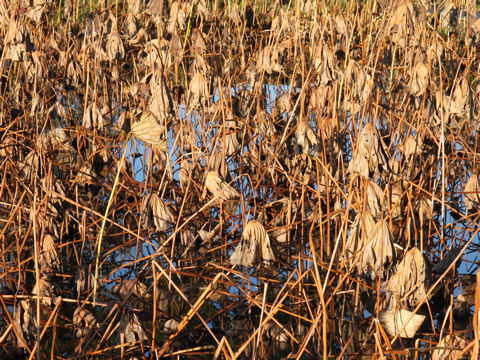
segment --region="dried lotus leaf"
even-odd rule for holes
[[[122,300],[131,295],[138,297],[143,297],[147,294],[147,289],[146,285],[141,282],[137,279],[122,279],[119,283],[112,288],[112,293],[119,295]]]
[[[166,123],[166,121],[172,118],[173,112],[173,102],[170,91],[167,86],[164,78],[162,74],[156,74],[151,78],[150,85],[150,89],[152,96],[148,108],[151,113],[162,123]]]
[[[44,297],[41,301],[41,303],[45,306],[50,307],[52,303],[51,298],[54,294],[55,287],[54,286],[49,280],[45,278],[41,278],[36,282],[34,287],[32,291],[32,294],[37,296]]]
[[[395,250],[393,246],[392,237],[387,221],[381,220],[375,224],[375,226],[368,236],[371,240],[366,243],[361,255],[361,261],[358,265],[361,272],[369,275],[372,280],[378,276],[382,277],[382,270],[385,265],[391,263],[395,256]]]
[[[425,316],[413,313],[407,310],[401,309],[399,310],[391,310],[383,312],[379,314],[379,319],[380,323],[385,329],[390,336],[408,338],[414,337],[416,333],[425,320]]]
[[[176,320],[174,319],[170,319],[166,321],[164,325],[163,330],[166,334],[171,334],[175,332],[177,330],[180,323]]]
[[[381,164],[384,168],[388,166],[388,162],[384,152],[380,136],[374,124],[370,123],[367,123],[358,138],[358,145],[355,153],[349,165],[348,170],[351,173],[357,173],[365,177],[368,177],[369,172],[374,172],[375,174],[379,174]]]
[[[148,339],[142,327],[137,315],[133,312],[127,311],[127,313],[122,314],[119,329],[119,335],[122,334],[124,335],[125,342],[131,343]]]
[[[224,151],[226,156],[229,157],[233,155],[239,148],[240,144],[237,138],[237,137],[236,133],[232,132],[228,132],[230,133],[227,133],[224,139]]]
[[[82,338],[86,336],[89,332],[96,324],[96,320],[94,316],[91,312],[86,309],[78,307],[75,311],[73,317],[73,323],[75,327],[75,334],[77,338]]]
[[[108,59],[111,61],[119,59],[123,59],[125,55],[125,51],[123,45],[122,39],[117,31],[112,31],[109,35],[107,39],[106,52]]]
[[[58,255],[56,249],[55,241],[53,237],[49,233],[42,238],[41,247],[41,251],[39,263],[42,270],[51,269],[58,269],[59,265]]]
[[[480,186],[477,173],[472,173],[469,179],[465,185],[465,192],[464,190],[465,195],[464,200],[467,211],[471,211],[480,204]]]
[[[427,264],[423,255],[417,247],[414,247],[407,252],[402,260],[398,265],[394,274],[385,285],[385,290],[397,294],[402,298],[406,297],[407,305],[414,306],[420,301],[425,301],[428,287]]]
[[[240,197],[240,193],[231,186],[221,179],[219,175],[215,172],[209,171],[206,176],[205,182],[205,186],[211,194],[215,197],[225,201]]]
[[[175,223],[174,217],[168,208],[160,197],[156,194],[152,193],[149,204],[152,213],[152,217],[153,223],[157,231],[161,232],[169,229],[170,225]]]
[[[188,91],[190,95],[189,98],[194,106],[200,105],[200,102],[204,103],[209,97],[209,93],[207,80],[203,74],[197,71],[193,76],[190,82]]]
[[[310,147],[315,147],[318,143],[318,141],[315,134],[305,118],[298,123],[295,133],[297,141],[297,143],[301,148],[304,155],[310,151]]]
[[[352,258],[353,256],[357,256],[362,251],[364,246],[364,242],[368,234],[373,230],[375,226],[375,222],[372,215],[367,211],[361,216],[359,213],[356,217],[350,229],[349,235],[347,239],[345,254],[347,260]]]
[[[265,265],[269,265],[271,261],[276,260],[272,250],[269,237],[263,225],[259,222],[255,220],[251,220],[245,227],[242,234],[242,239],[230,258],[230,262],[235,265],[252,266],[256,261],[258,257],[261,257]],[[257,249],[258,244],[261,247],[259,255]]]
[[[379,185],[372,181],[368,180],[367,179],[366,188],[367,206],[369,211],[374,218],[378,218],[382,215],[382,211],[383,201],[384,195],[382,190]]]
[[[470,114],[471,107],[470,102],[470,88],[467,79],[462,77],[455,88],[453,94],[449,103],[450,107],[450,112],[462,118],[469,118]]]
[[[131,125],[131,130],[133,135],[140,140],[147,144],[151,146],[155,149],[161,152],[165,152],[168,150],[168,146],[167,141],[162,139],[165,130],[163,126],[158,123],[156,117],[149,111],[144,111],[139,121],[135,122]]]
[[[461,354],[463,349],[467,347],[468,343],[466,340],[454,334],[450,334],[441,339],[437,345],[437,348],[433,351],[432,356],[432,360],[439,360],[456,359]]]
[[[388,28],[390,32],[391,36],[391,41],[398,46],[403,48],[408,44],[409,36],[413,34],[415,30],[414,19],[414,9],[413,5],[411,1],[403,1],[399,2],[399,6],[394,11],[389,23]]]
[[[409,86],[409,90],[411,95],[417,97],[421,96],[424,92],[427,86],[428,82],[428,68],[423,62],[419,62],[421,63],[416,64],[414,68],[411,80]]]
[[[399,147],[405,157],[408,158],[412,156],[413,155],[418,154],[422,152],[421,147],[422,147],[422,143],[421,139],[416,138],[411,134],[409,134],[402,145]]]

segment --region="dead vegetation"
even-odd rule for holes
[[[0,237],[0,358],[75,358],[334,359],[439,359],[478,358],[480,286],[478,267],[480,198],[479,171],[480,22],[475,1],[271,1],[94,1],[0,0],[0,137]]]

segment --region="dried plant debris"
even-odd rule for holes
[[[408,338],[413,338],[424,321],[426,316],[413,313],[407,310],[401,309],[399,310],[391,310],[379,313],[379,319],[380,323],[386,331],[390,336]]]
[[[468,344],[466,340],[454,334],[450,334],[442,338],[437,345],[437,349],[434,350],[432,354],[432,360],[444,360],[457,358],[462,352]]]
[[[230,258],[230,262],[234,265],[252,266],[252,265],[256,264],[259,259],[263,261],[264,265],[270,265],[271,262],[275,260],[275,257],[271,247],[269,236],[261,223],[253,219],[252,221],[248,222],[243,231],[241,239]]]
[[[397,341],[392,345],[399,353],[408,348],[424,358],[434,357],[434,345],[447,335],[460,337],[472,344],[478,329],[471,325],[476,283],[471,281],[479,266],[480,187],[479,183],[480,75],[480,16],[475,1],[296,1],[237,2],[190,0],[63,1],[61,8],[53,0],[0,0],[0,34],[2,53],[0,72],[0,226],[1,230],[0,289],[3,310],[0,319],[0,357],[72,358],[84,354],[136,359],[155,352],[155,357],[216,357],[223,350],[240,358],[281,358],[291,354],[379,355],[371,332],[379,322],[373,313],[389,319],[389,335],[418,337],[418,341]],[[421,330],[401,330],[401,324],[416,307],[426,318]],[[327,321],[328,335],[309,330],[316,321]],[[219,273],[223,277],[208,295],[199,296]],[[321,302],[338,305],[315,310]],[[328,291],[318,292],[319,281],[326,284]],[[454,298],[448,317],[445,305]],[[36,346],[38,329],[43,346]]]
[[[404,299],[405,303],[409,306],[415,306],[418,302],[422,302],[427,300],[426,296],[428,287],[428,268],[424,257],[421,251],[416,247],[414,247],[406,252],[402,260],[397,266],[393,276],[389,279],[385,285],[385,290],[398,295],[400,299]]]

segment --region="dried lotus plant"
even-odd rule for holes
[[[193,0],[62,1],[63,7],[50,0],[0,0],[0,33],[2,37],[0,129],[0,225],[1,229],[0,286],[0,358],[73,358],[81,355],[126,358],[220,357],[277,359],[290,356],[371,357],[393,357],[407,349],[425,360],[440,352],[446,334],[466,339],[473,347],[476,330],[470,324],[475,284],[472,278],[480,263],[478,174],[480,114],[480,26],[475,1],[299,1],[236,2]],[[380,335],[379,312],[390,335],[418,339],[395,341],[392,350]],[[421,329],[412,329],[406,319],[422,320],[406,310],[427,316]],[[449,342],[445,347],[458,357],[457,348]]]
[[[389,30],[391,35],[391,39],[393,43],[400,47],[406,47],[410,38],[415,32],[415,23],[414,19],[415,13],[412,1],[407,0],[405,1],[401,1],[397,3],[398,5],[393,13],[388,25]]]
[[[464,193],[465,193],[464,201],[466,209],[470,212],[476,208],[480,202],[480,187],[477,173],[472,173],[465,185]]]
[[[422,150],[422,142],[421,138],[417,137],[415,137],[411,134],[409,134],[404,141],[400,148],[401,151],[405,157],[405,158],[409,158],[417,154],[421,154]]]
[[[158,71],[151,77],[150,83],[150,90],[152,95],[151,99],[149,103],[149,111],[155,116],[159,123],[163,123],[164,124],[173,117],[173,102],[170,91],[167,86],[164,76]]]
[[[449,107],[450,113],[454,114],[463,119],[469,119],[471,115],[471,98],[469,84],[467,80],[462,77],[458,82],[454,90],[449,103]]]
[[[380,172],[380,168],[384,169],[388,168],[388,163],[385,152],[383,148],[380,136],[374,124],[368,122],[358,137],[358,144],[348,167],[348,172],[352,173],[357,173],[368,179],[370,172],[374,173],[376,178]]]
[[[278,59],[279,55],[277,49],[273,49],[268,45],[259,52],[257,62],[258,70],[262,72],[266,72],[268,74],[272,74],[272,72],[282,72],[282,66],[278,63]]]
[[[372,181],[366,180],[365,186],[366,190],[367,208],[374,218],[377,219],[381,217],[383,211],[383,207],[385,207],[384,200],[384,194],[382,190],[379,185]]]
[[[166,140],[162,140],[165,133],[165,128],[159,124],[156,117],[152,112],[148,111],[144,111],[141,116],[140,120],[132,124],[131,127],[132,134],[137,138],[147,144],[153,147],[153,149],[157,150],[161,152],[166,152],[168,149],[168,145]]]
[[[393,244],[392,235],[388,225],[388,221],[381,220],[377,222],[369,235],[361,255],[361,259],[357,267],[361,272],[365,273],[373,279],[378,277],[382,278],[383,276],[384,265],[391,264],[395,256],[395,251]]]
[[[145,296],[147,292],[147,287],[140,280],[136,279],[123,279],[116,285],[112,289],[112,293],[118,294],[123,301],[131,295],[135,296],[140,298]]]
[[[428,287],[428,281],[427,264],[422,253],[417,247],[414,247],[406,252],[402,260],[397,266],[393,276],[389,279],[385,285],[385,290],[398,295],[407,305],[412,307],[417,305],[419,303],[427,300],[426,296]]]
[[[197,106],[201,104],[206,104],[209,97],[208,83],[205,77],[202,73],[198,72],[193,75],[193,76],[190,82],[189,87],[190,100],[189,103],[192,103],[193,106]]]
[[[32,294],[35,295],[42,297],[41,302],[44,306],[49,307],[52,305],[52,296],[53,298],[55,292],[55,288],[53,284],[45,277],[41,277],[35,284],[33,289],[32,290]]]
[[[424,62],[418,62],[412,70],[412,74],[411,79],[409,86],[409,90],[411,95],[417,97],[421,96],[424,92],[428,84],[428,69]]]
[[[315,147],[318,143],[316,136],[306,119],[302,119],[297,126],[295,133],[297,139],[297,143],[300,147],[302,152],[305,154],[310,151],[311,147]]]
[[[144,199],[142,205],[142,214],[145,228],[155,227],[156,231],[161,232],[168,230],[175,221],[174,217],[162,199],[155,193],[149,193]]]
[[[122,313],[117,335],[117,343],[131,343],[139,341],[146,340],[147,337],[138,317],[134,312],[126,311]]]
[[[416,314],[407,310],[402,309],[398,310],[391,310],[379,313],[379,321],[382,326],[390,336],[396,337],[409,338],[413,338],[424,321],[426,317],[423,315]]]
[[[432,360],[441,360],[454,359],[458,357],[468,345],[468,341],[455,334],[449,334],[442,338],[438,343],[435,349],[432,354]]]
[[[223,201],[234,199],[240,197],[240,193],[235,189],[224,181],[220,177],[216,172],[210,171],[206,173],[205,182],[205,187],[214,197],[219,199]]]
[[[46,234],[42,239],[41,244],[41,249],[39,265],[42,270],[53,269],[58,269],[59,265],[60,265],[54,238],[50,234]]]
[[[97,323],[95,318],[93,314],[88,310],[84,308],[78,307],[75,311],[73,315],[73,324],[75,328],[75,336],[78,338],[83,338],[88,335],[89,332],[95,327]]]
[[[243,231],[241,240],[230,257],[230,262],[234,265],[252,266],[257,263],[257,259],[261,259],[265,265],[269,266],[271,262],[275,260],[275,257],[271,247],[269,236],[261,223],[253,219],[252,221],[248,222]]]
[[[121,59],[125,56],[125,51],[124,49],[122,40],[117,30],[115,28],[109,35],[107,39],[106,52],[108,59],[112,61],[114,60]]]

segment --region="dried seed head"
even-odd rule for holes
[[[417,247],[414,247],[408,251],[396,269],[395,273],[385,285],[385,290],[399,295],[402,299],[406,296],[405,302],[410,306],[415,306],[420,301],[425,301],[428,287],[427,264],[423,255]]]
[[[155,149],[161,152],[165,152],[168,150],[168,146],[167,141],[162,139],[165,130],[163,126],[158,123],[156,117],[148,110],[143,112],[141,117],[139,121],[135,122],[131,125],[131,130],[133,135],[140,140],[151,146]]]
[[[408,338],[414,337],[416,333],[424,321],[425,320],[425,316],[413,313],[407,310],[401,309],[399,310],[392,310],[380,313],[379,318],[380,323],[385,329],[390,336]]]
[[[215,172],[209,171],[206,176],[205,181],[205,186],[212,195],[217,198],[224,201],[229,200],[240,197],[240,193],[231,186],[221,179],[219,175]]]

